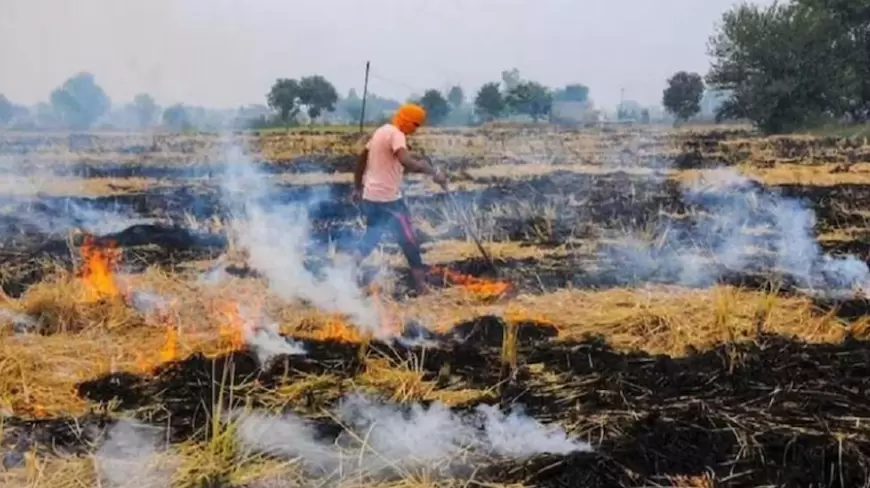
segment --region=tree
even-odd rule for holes
[[[465,101],[465,97],[464,92],[461,86],[457,85],[451,88],[448,93],[447,99],[452,107],[456,109],[463,105]]]
[[[700,106],[701,104],[701,115],[709,118],[715,115],[724,101],[728,99],[731,94],[718,90],[713,90],[707,89],[701,98]]]
[[[641,110],[640,117],[640,123],[645,124],[649,124],[650,122],[651,117],[650,116],[650,112],[648,108],[645,108]]]
[[[500,116],[505,111],[505,102],[499,87],[499,83],[495,82],[491,82],[483,85],[477,93],[474,103],[476,110],[482,115],[485,120],[491,120]]]
[[[631,100],[623,100],[617,107],[617,120],[623,121],[630,120],[640,120],[642,117],[643,108],[637,101]]]
[[[43,128],[55,127],[59,125],[58,115],[50,104],[45,102],[39,102],[34,107],[32,113],[33,118],[36,125]]]
[[[360,118],[362,110],[362,99],[356,93],[355,89],[350,89],[344,100],[340,101],[341,107],[349,118],[354,121],[358,121]]]
[[[312,120],[317,118],[325,111],[333,112],[338,101],[339,97],[335,87],[321,75],[314,75],[301,78],[297,85],[298,93],[298,102],[306,107],[308,115]]]
[[[153,97],[148,94],[143,93],[135,96],[133,100],[133,105],[140,128],[148,127],[154,122],[154,118],[158,111],[158,107]]]
[[[828,52],[827,61],[830,68],[829,74],[837,74],[836,78],[830,82],[832,109],[836,112],[845,114],[852,122],[861,123],[870,121],[870,9],[866,0],[795,0],[798,8],[809,12],[811,17],[817,22],[814,29],[814,39],[828,41],[821,43],[820,53]]]
[[[183,104],[175,104],[165,109],[162,115],[162,120],[164,125],[174,131],[179,132],[187,129],[191,126],[190,115],[187,108]]]
[[[293,79],[285,79],[277,79],[267,96],[267,103],[269,107],[279,112],[279,117],[282,122],[287,123],[295,119],[300,109],[299,105],[300,91],[299,82]]]
[[[7,124],[11,121],[15,114],[15,107],[4,95],[0,94],[0,126],[3,126]]]
[[[396,109],[400,108],[401,103],[397,100],[379,96],[373,93],[369,92],[367,96],[366,103],[365,117],[367,121],[389,121]]]
[[[430,89],[425,92],[419,101],[420,105],[426,110],[429,121],[431,125],[438,125],[445,119],[450,112],[450,106],[447,100],[438,90]]]
[[[553,101],[553,95],[546,87],[539,83],[531,81],[525,81],[516,85],[508,91],[505,97],[505,102],[508,108],[515,113],[527,115],[531,117],[536,122],[540,119],[550,114]]]
[[[700,112],[701,106],[700,107],[701,98],[704,92],[704,84],[701,76],[696,73],[689,73],[685,71],[679,71],[667,80],[668,87],[663,91],[663,96],[662,103],[665,108],[676,117],[678,121],[685,121]]]
[[[64,84],[50,93],[50,102],[53,109],[58,118],[69,127],[75,129],[87,129],[110,109],[111,101],[102,88],[97,84],[93,75],[84,71],[66,80]]]
[[[553,100],[562,101],[585,102],[588,100],[589,88],[585,85],[577,83],[579,84],[571,84],[567,85],[562,89],[555,92],[553,96]]]
[[[713,63],[706,82],[714,89],[727,90],[730,95],[719,107],[716,118],[744,118],[750,120],[761,130],[768,133],[788,131],[842,112],[849,97],[848,81],[841,59],[845,55],[840,44],[843,34],[835,34],[830,17],[821,9],[808,7],[797,2],[785,5],[776,4],[765,8],[752,5],[741,5],[723,14],[721,25],[711,40],[709,49]]]

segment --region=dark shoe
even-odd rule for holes
[[[423,268],[424,269],[411,269],[411,276],[418,296],[426,294],[430,291],[427,282],[427,269]]]

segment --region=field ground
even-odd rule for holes
[[[348,200],[357,135],[348,131],[227,136],[0,134],[0,168],[4,173],[0,338],[0,479],[2,486],[49,487],[508,486],[868,486],[870,479],[870,359],[866,261],[870,252],[870,147],[863,140],[807,136],[761,138],[741,128],[672,131],[500,129],[423,131],[411,141],[454,176],[450,195],[413,175],[406,193],[431,272],[432,294],[412,297],[403,260],[390,240],[368,260],[356,288],[350,275],[332,275],[361,230],[358,208]],[[471,235],[479,235],[497,267],[494,271],[480,256]],[[294,204],[307,208],[307,220],[297,216]],[[514,405],[524,410],[504,418]]]

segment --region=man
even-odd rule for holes
[[[366,231],[354,254],[355,263],[359,264],[370,254],[378,243],[384,230],[388,228],[396,235],[400,247],[409,265],[416,290],[419,294],[426,293],[426,275],[427,267],[423,264],[420,250],[410,218],[410,214],[401,194],[401,183],[405,171],[429,174],[436,183],[446,189],[447,179],[443,172],[434,169],[426,159],[413,157],[409,152],[406,137],[414,133],[425,121],[426,114],[423,108],[415,104],[404,104],[396,111],[391,122],[380,127],[372,134],[358,159],[354,176],[353,200],[361,202],[366,227]]]

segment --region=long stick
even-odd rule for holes
[[[359,129],[361,135],[364,130],[365,113],[367,96],[367,90],[369,78],[370,65],[370,61],[367,61],[366,64],[365,74],[364,89],[362,100],[360,119],[359,124]]]
[[[462,216],[461,218],[466,234],[470,236],[484,259],[493,271],[497,272],[498,270],[477,236],[468,220],[465,216],[464,212],[461,211],[453,193],[450,190],[444,189],[453,205],[456,212]]]

